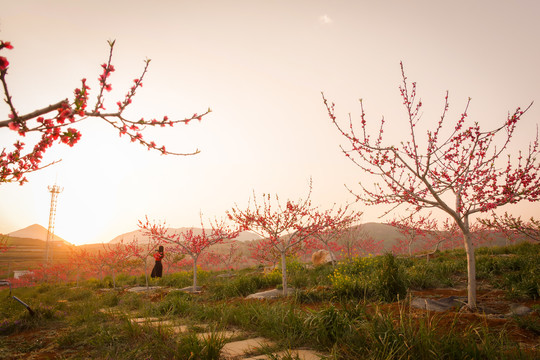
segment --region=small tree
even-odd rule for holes
[[[341,248],[337,242],[341,237],[353,223],[359,220],[362,215],[361,212],[348,213],[348,207],[343,208],[339,208],[335,211],[331,209],[324,212],[315,212],[313,215],[315,223],[321,224],[324,228],[314,234],[314,238],[324,245],[324,249],[330,254],[332,264],[335,268],[336,258],[333,250],[340,250]]]
[[[171,233],[165,224],[150,222],[146,216],[145,222],[139,220],[139,226],[143,231],[143,233],[158,241],[163,241],[166,243],[174,246],[174,248],[168,251],[173,251],[187,255],[191,257],[193,261],[193,283],[192,287],[193,291],[197,291],[197,261],[202,253],[206,251],[210,246],[238,237],[240,229],[232,229],[225,224],[224,221],[218,222],[210,222],[211,229],[205,229],[201,218],[201,226],[202,228],[200,233],[195,233],[193,228],[177,233]]]
[[[229,242],[224,252],[222,253],[214,253],[214,257],[218,260],[218,264],[221,269],[225,269],[230,275],[232,269],[238,266],[239,261],[241,260],[243,255],[240,250],[237,242]]]
[[[71,248],[68,256],[69,268],[74,272],[75,276],[76,286],[79,286],[79,281],[82,275],[88,272],[90,268],[90,263],[92,258],[89,252],[85,249],[80,249],[75,247]]]
[[[67,283],[68,279],[69,269],[67,263],[56,263],[52,264],[39,264],[36,268],[31,270],[30,278],[33,283]]]
[[[257,264],[270,266],[275,269],[280,260],[280,252],[273,246],[273,242],[269,239],[262,239],[251,242],[248,246],[250,253],[249,257],[255,260]]]
[[[370,236],[365,230],[363,224],[357,224],[348,227],[341,237],[339,241],[345,254],[346,259],[349,260],[354,256],[366,256],[370,254],[380,254],[383,250],[384,246],[382,240],[377,241]]]
[[[113,283],[113,288],[116,288],[116,275],[124,269],[128,260],[132,256],[133,252],[132,248],[136,244],[124,244],[122,239],[120,242],[111,244],[103,244],[104,251],[104,255],[103,260],[106,265],[111,272]],[[147,280],[147,287],[148,285],[148,278]],[[146,262],[145,264],[145,270],[146,268]]]
[[[185,119],[173,120],[164,115],[161,119],[128,119],[125,114],[125,110],[129,107],[136,93],[142,86],[150,62],[147,58],[141,75],[133,80],[133,84],[126,93],[124,98],[116,102],[117,109],[112,111],[106,111],[105,102],[105,94],[113,89],[109,79],[111,73],[115,71],[115,67],[111,64],[115,41],[109,41],[109,54],[108,61],[100,66],[104,69],[98,79],[98,87],[96,100],[93,106],[89,104],[90,88],[87,84],[86,79],[82,79],[81,87],[74,90],[74,98],[71,102],[67,99],[63,99],[53,104],[22,115],[16,109],[15,102],[8,88],[7,77],[9,66],[9,62],[6,57],[0,55],[0,80],[9,110],[8,119],[0,121],[0,128],[5,128],[17,132],[20,138],[31,132],[40,133],[41,139],[30,149],[26,148],[26,144],[20,140],[15,141],[11,150],[3,148],[0,153],[0,183],[17,182],[22,185],[27,181],[26,174],[43,168],[57,162],[41,165],[43,154],[57,142],[73,146],[80,140],[81,134],[77,127],[78,123],[90,118],[103,120],[119,132],[120,136],[126,136],[133,142],[139,143],[151,150],[156,150],[162,154],[183,155],[195,155],[199,150],[186,153],[177,153],[166,150],[165,146],[158,146],[155,142],[144,138],[143,133],[146,127],[158,127],[173,126],[179,123],[187,124],[194,119],[200,120],[212,110],[209,109],[201,115],[196,114]],[[0,50],[13,48],[12,43],[0,41]]]
[[[148,267],[148,260],[157,248],[159,243],[159,239],[155,237],[151,236],[146,242],[140,242],[135,238],[130,242],[126,244],[126,250],[129,255],[135,257],[141,261],[144,265],[144,271],[147,290],[149,288]]]
[[[268,240],[269,241],[263,243],[279,252],[281,257],[283,294],[287,294],[287,278],[286,261],[287,255],[291,253],[293,249],[309,238],[326,228],[333,226],[335,219],[331,217],[318,216],[314,216],[316,209],[313,208],[309,199],[311,192],[311,185],[310,192],[306,200],[299,200],[295,202],[288,199],[285,206],[281,205],[277,195],[273,203],[271,196],[263,194],[261,204],[253,195],[253,205],[249,204],[246,210],[241,209],[236,205],[232,210],[228,212],[229,219],[235,222],[243,228],[251,231]]]
[[[446,218],[441,224],[437,223],[437,230],[432,232],[431,237],[428,241],[426,246],[426,250],[431,250],[431,253],[428,253],[428,256],[435,253],[439,250],[446,249],[453,249],[459,247],[463,242],[463,237],[460,230],[455,222],[451,218]]]
[[[273,248],[279,252],[281,258],[282,272],[282,281],[283,293],[287,295],[287,281],[286,258],[293,248],[314,234],[319,229],[315,228],[311,214],[313,210],[308,196],[306,200],[300,200],[296,202],[289,200],[282,206],[276,194],[274,205],[270,194],[263,194],[261,205],[254,194],[253,199],[253,207],[249,204],[247,210],[242,210],[236,205],[232,210],[228,212],[229,219],[235,222],[240,226],[257,234],[268,241],[261,242],[262,246]]]
[[[164,266],[164,273],[169,273],[176,267],[185,259],[185,255],[167,251],[166,253],[165,251],[164,257],[162,260],[162,262]]]
[[[408,256],[412,256],[413,252],[413,244],[416,249],[423,249],[427,243],[427,240],[430,236],[432,231],[433,231],[437,228],[437,224],[436,220],[432,219],[430,214],[426,216],[421,215],[416,218],[413,213],[411,216],[392,220],[389,224],[397,229],[402,236],[393,247],[393,252],[396,254],[408,254]]]
[[[101,249],[98,250],[98,251],[94,253],[91,257],[90,267],[98,276],[100,280],[103,280],[103,275],[105,270],[107,266],[107,262],[106,258],[107,256],[105,251]]]
[[[479,219],[479,222],[483,224],[487,229],[491,229],[500,232],[504,235],[508,242],[514,242],[520,237],[524,238],[530,241],[540,242],[540,220],[537,220],[532,217],[527,221],[522,220],[521,217],[515,217],[512,215],[505,212],[503,216],[499,216],[494,213],[492,214],[492,218]]]
[[[393,246],[394,253],[406,253],[411,257],[413,253],[412,246],[414,243],[414,253],[420,253],[429,261],[431,255],[433,255],[441,249],[453,249],[462,245],[462,236],[455,222],[447,218],[443,222],[441,227],[436,219],[432,218],[431,213],[427,216],[422,216],[414,217],[415,214],[398,220],[394,220],[389,224],[396,227],[400,233],[404,235],[404,238],[399,240],[397,244]],[[472,241],[474,246],[478,246],[485,243],[490,240],[489,234],[480,230],[475,222],[470,227]]]
[[[476,286],[476,266],[470,226],[470,217],[475,214],[490,211],[505,204],[516,203],[523,200],[536,201],[540,200],[540,169],[538,135],[526,153],[519,153],[516,163],[511,162],[508,147],[518,123],[530,106],[525,109],[517,108],[500,126],[488,131],[482,131],[478,123],[469,126],[465,124],[470,98],[458,122],[452,124],[448,136],[443,135],[443,127],[449,106],[447,92],[442,113],[434,129],[427,132],[427,141],[422,144],[417,131],[423,102],[416,97],[416,83],[409,85],[401,63],[403,83],[400,90],[406,111],[410,138],[398,144],[383,144],[384,117],[377,135],[373,138],[368,135],[367,122],[361,99],[360,133],[357,133],[349,115],[349,126],[345,128],[338,124],[333,103],[329,103],[323,95],[323,100],[331,120],[338,130],[349,142],[350,148],[342,148],[345,155],[364,171],[380,178],[381,183],[376,183],[373,189],[362,188],[362,194],[356,194],[357,199],[367,204],[389,204],[395,207],[404,204],[416,211],[428,208],[436,208],[445,212],[455,221],[461,232],[467,257],[468,283],[468,306],[473,309],[477,307]],[[498,160],[508,153],[508,161],[503,167]]]

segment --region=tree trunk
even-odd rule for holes
[[[197,289],[197,259],[195,256],[193,259],[193,286],[192,290],[194,293]]]
[[[144,261],[144,267],[145,273],[146,285],[148,291],[149,289],[149,283],[147,267],[147,257]]]
[[[476,286],[476,271],[475,254],[474,247],[472,243],[472,239],[471,234],[468,228],[468,223],[466,220],[466,230],[463,230],[464,244],[465,249],[467,258],[467,263],[468,283],[467,287],[468,293],[468,307],[471,309],[476,309],[477,305]]]
[[[283,295],[286,295],[287,293],[287,281],[286,262],[286,252],[281,250],[282,273],[282,281]]]
[[[329,253],[331,260],[332,267],[335,269],[336,263],[337,262],[333,253],[328,244],[325,244],[328,252],[329,252]]]

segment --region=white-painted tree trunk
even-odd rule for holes
[[[336,261],[337,262],[335,257],[334,254],[330,248],[331,247],[327,244],[325,244],[328,252],[330,256],[332,266],[335,270],[336,265]]]
[[[193,285],[192,290],[193,292],[197,291],[197,262],[198,258],[197,257],[193,257]]]
[[[476,309],[477,305],[476,285],[476,269],[475,254],[474,247],[472,243],[472,239],[470,231],[466,231],[463,233],[464,241],[464,245],[466,253],[467,261],[468,282],[467,286],[468,294],[468,307],[471,309]]]
[[[281,251],[282,272],[282,280],[283,294],[286,295],[287,293],[287,281],[286,262],[286,251]]]

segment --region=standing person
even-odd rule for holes
[[[155,264],[152,270],[151,274],[151,278],[155,278],[156,277],[161,278],[163,269],[162,263],[161,261],[164,257],[164,247],[160,245],[158,249],[154,254]]]

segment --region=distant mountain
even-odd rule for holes
[[[47,239],[48,233],[47,229],[42,226],[38,224],[34,224],[27,227],[7,234],[8,236],[13,237],[39,240],[46,241]],[[58,236],[54,235],[53,241],[60,242],[71,245],[70,243]]]
[[[391,251],[394,244],[395,244],[400,240],[405,238],[405,236],[399,232],[397,228],[387,224],[377,223],[372,222],[359,225],[362,227],[362,231],[377,241],[383,241],[384,250]],[[494,232],[489,234],[486,234],[487,242],[480,246],[502,246],[507,245],[507,239],[500,233]],[[420,244],[415,243],[412,250],[416,250]],[[519,242],[524,240],[516,237],[515,241]],[[459,246],[462,246],[461,242],[458,242]]]
[[[367,235],[371,237],[376,241],[383,241],[384,247],[385,250],[390,251],[392,247],[397,241],[397,239],[400,239],[404,237],[396,228],[390,225],[380,223],[370,222],[360,225],[362,229]]]
[[[47,229],[40,225],[35,224],[28,227],[6,234],[8,249],[4,252],[0,252],[0,277],[7,275],[4,272],[11,270],[25,270],[33,268],[40,264],[43,264],[47,253],[49,254],[49,259],[55,263],[67,261],[74,246],[57,235],[47,248]]]
[[[108,242],[112,244],[118,243],[122,241],[125,243],[130,242],[136,239],[138,243],[146,243],[150,241],[150,237],[143,234],[142,230],[135,230],[118,236]],[[255,240],[262,239],[258,235],[248,231],[243,231],[245,232],[241,232],[237,238],[233,239],[234,240],[242,242]],[[186,231],[192,228],[181,227],[183,228],[170,228],[167,230],[171,233],[176,234]],[[193,228],[194,234],[200,234],[203,230],[200,228]]]

